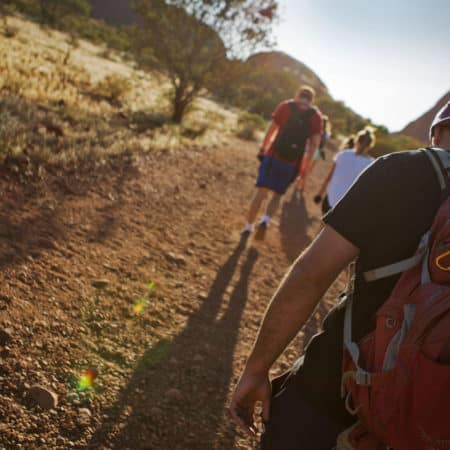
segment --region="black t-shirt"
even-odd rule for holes
[[[441,192],[434,169],[423,150],[397,153],[379,158],[363,173],[340,202],[322,220],[360,249],[360,254],[357,260],[353,306],[353,340],[357,341],[374,328],[376,311],[387,299],[400,275],[368,283],[362,277],[363,272],[397,262],[413,255],[418,247],[422,235],[430,229],[441,200]],[[340,394],[344,305],[340,304],[327,318],[323,325],[324,331],[313,339],[308,346],[296,379],[308,400],[320,410],[345,426],[355,420],[346,413]]]

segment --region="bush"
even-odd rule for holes
[[[405,135],[397,134],[387,134],[381,133],[377,135],[377,139],[375,147],[370,152],[372,156],[377,157],[390,153],[395,152],[414,149],[419,148],[424,146],[425,144],[411,137]]]
[[[161,127],[170,121],[170,117],[166,114],[154,112],[136,111],[132,116],[131,121],[133,125],[137,132],[143,132],[150,129],[160,128]]]
[[[26,146],[27,140],[26,135],[27,131],[25,123],[28,123],[29,119],[20,99],[15,97],[10,97],[5,99],[0,99],[0,161],[2,161],[9,155],[21,153]]]
[[[238,126],[236,135],[241,139],[245,140],[254,141],[257,139],[256,134],[257,131],[262,131],[266,127],[266,123],[265,119],[261,116],[257,114],[248,113],[244,113],[239,116],[237,124]]]
[[[6,25],[3,30],[3,35],[7,38],[12,38],[16,36],[19,32],[19,28],[15,26],[10,25]]]
[[[111,101],[116,102],[123,100],[131,88],[131,84],[129,80],[119,75],[113,74],[107,76],[102,80],[98,83],[95,89],[95,94],[106,98]]]

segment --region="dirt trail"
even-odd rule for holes
[[[0,329],[6,329],[6,336],[0,336],[0,448],[95,448],[172,450],[249,449],[254,444],[231,424],[224,410],[268,302],[284,271],[320,229],[319,208],[310,200],[330,161],[319,165],[308,185],[309,192],[303,197],[288,193],[279,214],[264,243],[241,242],[239,233],[252,191],[257,168],[256,147],[235,140],[227,147],[141,155],[124,155],[72,173],[49,173],[40,181],[23,183],[6,173],[1,177],[0,240]],[[281,359],[273,373],[287,368],[313,333],[343,284],[339,280],[331,289],[309,324]],[[60,396],[57,408],[46,413],[32,404],[25,393],[34,382],[48,387]],[[94,389],[77,390],[76,377],[85,370],[96,370]],[[140,298],[145,307],[139,315],[133,311],[133,302]]]

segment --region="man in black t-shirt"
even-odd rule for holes
[[[441,190],[434,170],[425,152],[420,150],[393,154],[378,159],[364,172],[341,201],[324,217],[325,227],[306,251],[297,259],[275,294],[267,311],[256,342],[234,394],[230,408],[233,418],[250,433],[254,433],[254,402],[262,401],[263,419],[267,427],[262,439],[262,449],[267,450],[330,450],[335,444],[337,435],[355,421],[347,412],[340,396],[343,320],[343,306],[339,303],[323,324],[324,331],[311,340],[304,355],[294,366],[289,374],[271,385],[268,375],[270,367],[306,322],[321,298],[340,272],[356,259],[355,285],[353,299],[353,337],[356,342],[374,328],[374,314],[390,294],[399,277],[393,276],[367,284],[362,275],[366,271],[391,264],[413,255],[423,234],[430,228],[440,204]],[[432,145],[450,152],[450,102],[437,115],[431,127]]]

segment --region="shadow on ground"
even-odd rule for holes
[[[283,249],[290,262],[293,262],[311,242],[311,238],[308,236],[307,231],[311,226],[312,218],[308,216],[304,198],[302,194],[295,189],[285,201],[281,212],[280,227],[281,240]],[[321,325],[329,309],[322,300],[302,330],[303,335],[302,344],[304,349],[313,336],[321,330]]]
[[[240,266],[239,278],[227,301],[226,293],[247,243],[242,240],[218,272],[207,297],[197,312],[191,315],[184,330],[172,340],[161,340],[142,356],[128,384],[120,394],[118,400],[110,409],[103,412],[104,422],[99,426],[89,444],[89,448],[176,450],[195,450],[232,449],[234,442],[234,428],[226,416],[225,409],[229,387],[233,374],[232,365],[242,314],[247,301],[249,278],[258,256],[257,250],[250,248]],[[169,424],[167,417],[177,418]],[[115,417],[115,421],[109,421],[107,417]]]
[[[284,201],[281,213],[280,224],[280,230],[282,247],[289,261],[293,262],[306,247],[310,244],[311,240],[307,234],[307,230],[312,221],[307,212],[304,199],[302,194],[294,190],[292,194],[288,193],[288,198]]]

